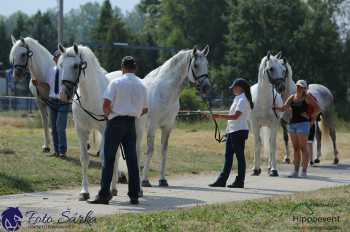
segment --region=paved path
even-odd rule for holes
[[[332,165],[329,163],[323,163],[318,167],[312,167],[309,171],[309,177],[306,179],[287,179],[287,175],[293,166],[280,165],[280,177],[269,177],[265,170],[260,177],[247,176],[246,185],[246,189],[209,188],[207,184],[215,181],[216,174],[177,176],[168,180],[171,186],[167,188],[151,187],[153,188],[144,188],[144,197],[140,200],[140,204],[136,206],[131,206],[126,195],[127,189],[127,185],[119,185],[119,196],[113,198],[110,205],[91,205],[77,200],[79,188],[64,190],[57,190],[53,191],[0,196],[0,212],[10,206],[15,207],[19,207],[22,212],[26,212],[33,209],[43,216],[46,213],[55,217],[60,214],[65,210],[70,209],[72,216],[75,212],[84,216],[90,209],[97,216],[131,212],[136,213],[160,210],[174,209],[199,205],[247,200],[260,198],[277,196],[305,191],[309,191],[342,185],[350,184],[350,161],[344,162],[337,166]],[[98,186],[94,186],[90,190],[93,198],[98,190]],[[155,185],[158,181],[152,181]]]

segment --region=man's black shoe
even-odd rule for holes
[[[230,185],[226,186],[229,188],[244,188],[244,183],[236,182],[237,181],[234,182]]]
[[[112,198],[111,194],[109,197],[102,197],[98,195],[97,195],[95,199],[96,200],[90,201],[86,201],[90,204],[109,204],[109,202]]]
[[[133,198],[131,199],[130,200],[130,204],[136,205],[140,203],[139,202],[138,198]]]
[[[216,180],[218,181],[216,181],[213,183],[208,185],[211,187],[225,187],[226,185],[227,184],[222,181]]]

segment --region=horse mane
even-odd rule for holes
[[[25,37],[24,40],[26,44],[32,50],[34,55],[43,53],[44,55],[50,57],[50,60],[52,60],[53,56],[49,51],[36,40],[30,37]],[[14,52],[17,47],[23,47],[22,41],[21,40],[17,40],[15,44],[12,46],[9,57],[10,60],[13,60],[14,56]],[[47,59],[46,57],[44,58]]]
[[[149,73],[145,78],[145,79],[149,79],[146,77],[152,77],[157,76],[159,75],[154,75],[152,74],[157,73],[164,69],[169,69],[170,67],[174,67],[178,65],[181,60],[183,60],[184,56],[186,56],[193,52],[189,49],[187,50],[180,50],[178,53],[171,57],[167,60],[160,66]],[[163,77],[163,76],[164,75],[160,76]]]
[[[99,61],[95,55],[90,48],[82,45],[79,45],[78,48],[78,52],[82,59],[82,60],[87,62],[87,65],[86,72],[100,74],[105,74],[107,73],[105,69],[101,66]],[[63,55],[66,56],[76,56],[76,54],[73,47],[69,47]]]

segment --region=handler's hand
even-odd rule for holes
[[[39,82],[38,80],[32,79],[32,83],[34,86],[38,86]]]

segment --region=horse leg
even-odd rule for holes
[[[336,130],[333,126],[331,129],[330,127],[330,136],[332,141],[334,154],[334,159],[333,163],[336,164],[340,163],[339,162],[339,156],[338,158],[339,153],[337,149],[336,142]]]
[[[286,122],[283,120],[281,120],[281,124],[283,129],[283,136],[285,148],[285,157],[284,162],[288,164],[290,163],[290,156],[288,142],[289,144],[289,137],[287,127],[287,122]]]
[[[277,166],[276,157],[277,150],[276,148],[277,130],[277,123],[276,126],[272,127],[270,130],[270,155],[271,169],[270,176],[278,176]]]
[[[155,129],[151,129],[148,131],[147,138],[147,152],[146,159],[144,163],[143,175],[142,186],[145,187],[151,187],[151,185],[148,179],[148,175],[150,163],[154,150],[155,133]]]
[[[79,200],[81,201],[85,201],[89,199],[90,197],[88,189],[88,177],[87,172],[89,164],[89,157],[87,149],[87,143],[89,135],[89,131],[77,127],[76,131],[80,140],[80,160],[82,168],[82,177],[83,175],[82,182],[82,188],[79,196]]]
[[[160,173],[159,186],[162,187],[167,187],[168,185],[168,183],[165,177],[165,170],[167,158],[168,144],[169,139],[171,131],[171,129],[165,127],[161,129],[161,156],[162,156],[160,169]]]
[[[41,117],[44,134],[44,145],[42,146],[42,150],[45,154],[46,153],[50,152],[50,142],[49,123],[49,117],[47,105],[38,99],[37,98],[37,102]]]
[[[260,175],[261,171],[260,164],[260,156],[262,143],[260,135],[260,130],[261,128],[255,123],[251,123],[253,124],[254,142],[255,146],[254,159],[255,166],[254,167],[252,175],[255,176],[256,176]]]
[[[316,129],[315,134],[316,132],[317,148],[317,156],[315,160],[314,159],[314,163],[320,163],[321,151],[321,145],[322,137],[322,133],[320,129],[319,125],[316,121],[315,125]]]

